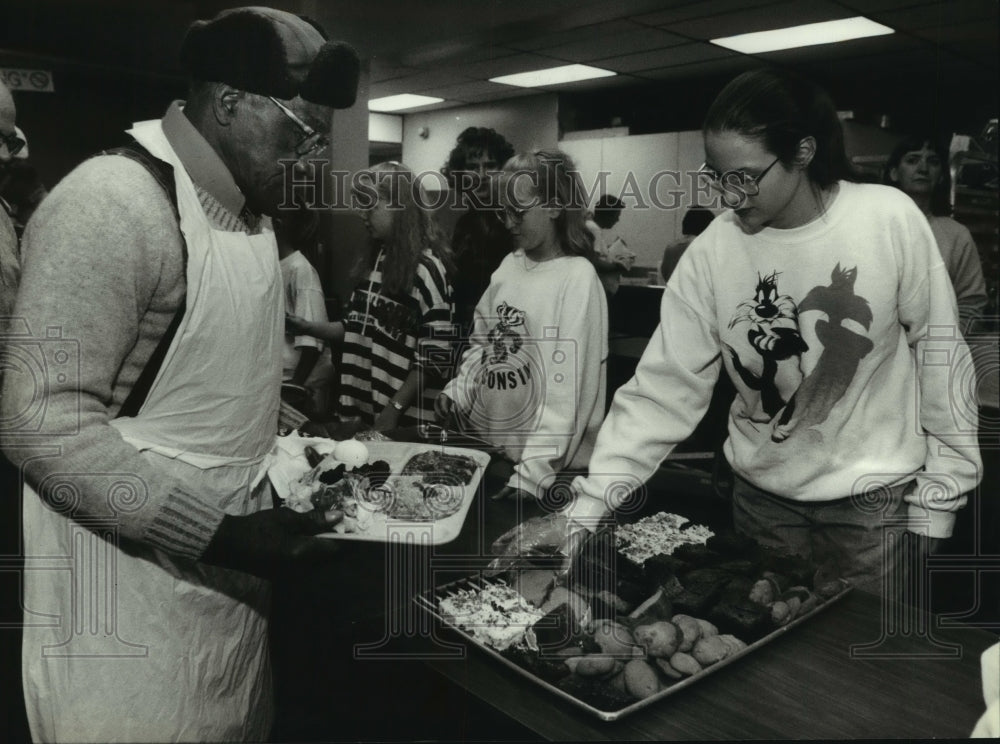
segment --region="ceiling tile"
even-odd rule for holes
[[[626,55],[595,61],[594,65],[619,72],[631,72],[686,64],[731,56],[735,56],[734,52],[706,43],[698,42],[652,51]]]
[[[967,41],[956,45],[947,45],[944,47],[948,49],[958,58],[966,58],[975,60],[977,64],[995,72],[1000,63],[998,61],[996,36],[988,42]],[[994,102],[996,94],[994,93]]]
[[[425,112],[444,109],[452,108],[456,106],[456,102],[446,100],[440,103],[431,104],[426,106],[416,107],[404,111],[392,112],[396,114],[407,114],[421,112]]]
[[[688,43],[686,39],[656,28],[644,27],[632,27],[630,30],[616,34],[607,34],[598,39],[586,39],[539,50],[552,57],[574,62],[583,62],[615,56],[625,50],[635,53]]]
[[[686,79],[730,74],[734,76],[739,73],[752,68],[762,66],[763,63],[753,58],[741,55],[688,64],[665,67],[637,72],[636,76],[645,79],[665,80],[670,79]]]
[[[641,81],[630,75],[615,75],[617,76],[563,84],[556,86],[546,86],[544,90],[562,92],[586,90],[609,89],[614,88],[634,86]]]
[[[696,1],[688,0],[688,2],[671,3],[674,7],[645,14],[632,16],[631,20],[650,26],[667,26],[683,21],[711,16],[736,11],[778,3],[781,0],[706,0]]]
[[[421,67],[433,67],[438,64],[471,63],[516,54],[518,50],[493,43],[483,43],[480,39],[466,35],[458,39],[438,43],[412,51],[403,55],[401,61],[406,64]]]
[[[528,51],[542,50],[566,44],[584,42],[590,40],[598,40],[635,30],[636,25],[624,20],[614,20],[608,22],[586,25],[575,28],[567,29],[506,42],[507,46]]]
[[[904,35],[894,34],[892,35],[866,38],[836,43],[810,46],[765,53],[753,56],[775,63],[795,65],[795,63],[816,60],[832,60],[907,52],[920,52],[921,42]]]
[[[880,13],[884,11],[907,7],[913,7],[923,5],[934,4],[937,0],[840,0],[840,4],[853,10],[860,15],[870,16],[875,13]]]
[[[428,71],[417,74],[376,83],[370,85],[370,98],[376,98],[403,93],[423,93],[431,88],[445,86],[463,82],[469,82],[469,78],[454,72],[443,71]]]
[[[684,21],[669,25],[668,30],[696,39],[711,39],[758,31],[775,29],[810,23],[839,19],[853,16],[853,12],[835,3],[824,0],[796,0],[792,2],[785,2]]]
[[[374,83],[420,73],[423,71],[417,68],[404,66],[395,61],[377,57],[373,57],[370,61],[369,74],[370,83]]]
[[[549,68],[560,65],[565,63],[547,56],[525,53],[521,53],[500,58],[460,66],[464,77],[479,79],[486,79],[499,76]]]
[[[909,32],[914,36],[939,44],[946,43],[971,43],[992,42],[995,54],[998,32],[995,24],[975,22],[942,26],[938,26],[922,29],[915,29]]]
[[[890,54],[856,57],[834,60],[819,58],[798,63],[805,74],[813,74],[831,77],[835,75],[842,80],[853,76],[863,78],[870,75],[872,69],[884,70],[887,77],[897,77],[904,71],[907,78],[913,80],[962,79],[975,69],[975,63],[950,56],[946,59],[930,60],[926,55],[918,52],[902,52]]]
[[[995,0],[963,0],[959,2],[941,2],[874,14],[874,19],[898,29],[923,29],[972,21],[991,22],[995,34],[997,30],[998,4]]]
[[[515,89],[510,86],[477,80],[453,85],[448,85],[425,90],[424,94],[433,95],[451,100],[472,101],[484,100],[496,97],[504,97],[517,94],[521,89]]]

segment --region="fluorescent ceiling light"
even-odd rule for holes
[[[533,87],[555,85],[616,75],[616,72],[580,64],[562,66],[491,78],[490,82],[505,84],[520,87]]]
[[[779,29],[744,34],[711,40],[711,43],[745,54],[752,54],[831,43],[895,33],[891,28],[860,16],[833,21],[814,23]]]
[[[368,107],[370,111],[385,112],[397,111],[444,102],[442,98],[412,94],[400,94],[374,99],[368,100]]]

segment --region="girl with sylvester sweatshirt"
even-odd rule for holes
[[[505,257],[475,309],[473,333],[456,376],[437,399],[436,411],[440,420],[456,419],[502,449],[513,466],[507,484],[496,496],[541,496],[559,470],[586,467],[604,411],[607,354],[607,306],[602,286],[592,263],[593,243],[585,224],[585,204],[582,185],[569,157],[555,150],[514,156],[504,167],[501,219],[514,238],[515,250]]]
[[[795,553],[856,584],[879,590],[883,574],[901,562],[903,544],[912,558],[950,536],[956,513],[981,476],[971,358],[959,330],[955,295],[928,223],[909,197],[890,187],[852,182],[835,107],[825,93],[809,82],[785,72],[758,69],[735,78],[708,110],[704,126],[706,163],[702,171],[730,210],[716,218],[682,256],[663,294],[660,322],[631,380],[618,390],[590,460],[589,475],[573,482],[578,496],[561,518],[520,525],[523,543],[539,544],[542,529],[572,552],[598,520],[620,505],[625,494],[640,487],[672,449],[692,432],[708,405],[717,376],[724,370],[736,386],[724,452],[734,471],[733,518],[736,529],[764,545]],[[903,540],[886,539],[886,528],[898,523],[914,534]]]

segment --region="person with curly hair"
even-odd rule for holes
[[[510,234],[495,217],[497,205],[496,193],[496,179],[492,177],[514,153],[514,148],[505,138],[493,129],[484,127],[468,127],[459,136],[442,171],[450,187],[468,208],[455,224],[451,245],[456,262],[456,272],[454,280],[454,295],[456,322],[463,334],[471,328],[475,306],[490,283],[490,277],[514,246]]]

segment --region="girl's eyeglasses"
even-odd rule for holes
[[[721,192],[722,201],[730,208],[737,208],[743,204],[747,198],[758,195],[760,191],[760,183],[770,170],[779,162],[780,158],[775,158],[759,175],[753,176],[741,170],[732,170],[720,173],[710,168],[704,162],[699,169],[699,175],[709,180],[711,186]]]
[[[292,111],[274,97],[268,96],[269,100],[282,111],[284,115],[296,125],[304,135],[296,146],[295,151],[300,158],[305,156],[318,154],[326,150],[329,146],[329,141],[325,134],[316,131],[302,120]]]
[[[540,200],[536,199],[523,207],[503,206],[496,210],[494,213],[497,218],[502,224],[506,225],[508,219],[515,224],[520,224],[523,220],[526,213],[531,209],[540,204]]]

